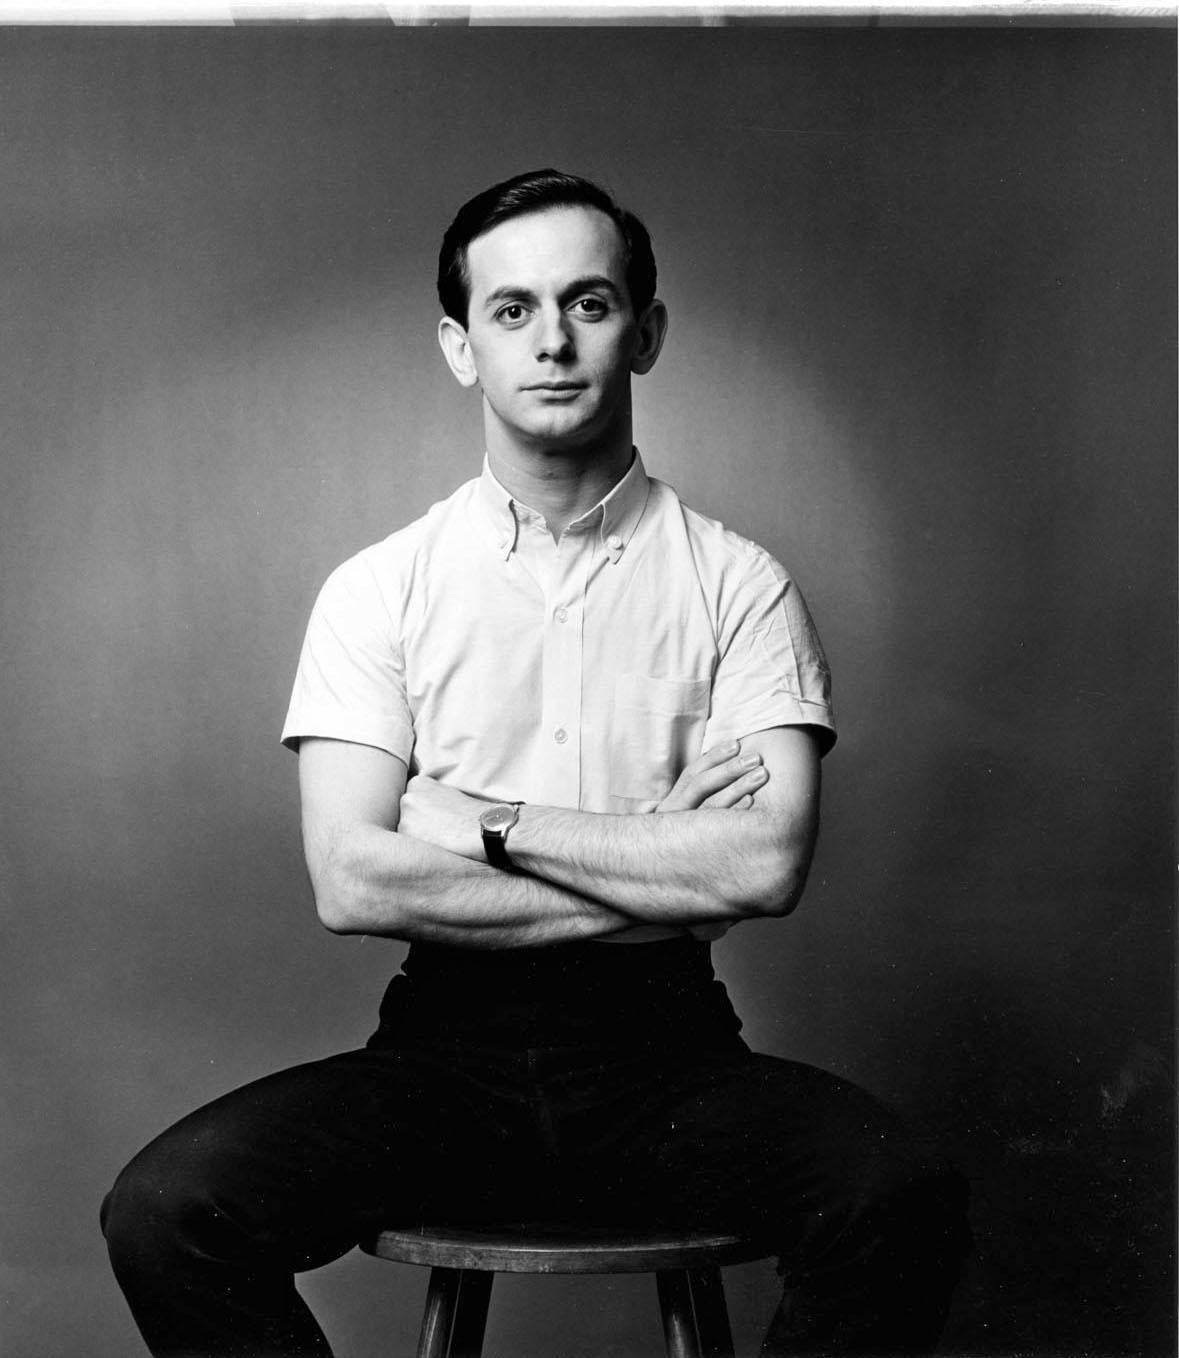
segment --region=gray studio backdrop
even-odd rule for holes
[[[95,1216],[108,1181],[139,1144],[194,1105],[272,1068],[363,1042],[399,945],[331,937],[317,926],[300,859],[294,761],[277,740],[307,611],[326,572],[478,471],[478,400],[454,386],[434,346],[436,241],[458,202],[493,179],[549,162],[603,179],[650,221],[673,325],[659,368],[638,387],[638,438],[650,471],[784,560],[811,600],[834,668],[843,735],[827,766],[824,834],[806,902],[793,919],[742,926],[715,950],[756,1046],[834,1067],[936,1124],[975,1181],[979,1253],[951,1321],[949,1348],[987,1354],[1169,1352],[1174,391],[1174,32],[1105,28],[414,29],[6,30],[0,37],[0,530],[4,1064],[1,1346],[11,1358],[99,1358],[142,1351],[106,1268]],[[490,1353],[631,1354],[659,1340],[653,1299],[643,1280],[509,1280],[492,1309]],[[424,1277],[354,1256],[304,1280],[343,1358],[408,1350],[415,1339]],[[771,1268],[731,1271],[737,1335],[748,1349],[771,1291]]]

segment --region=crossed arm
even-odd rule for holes
[[[801,896],[818,826],[819,764],[815,739],[803,728],[775,728],[708,752],[687,768],[654,814],[608,815],[524,805],[508,846],[521,873],[506,873],[485,864],[477,821],[484,802],[424,777],[409,779],[404,762],[371,747],[324,739],[304,739],[299,750],[305,853],[321,920],[329,929],[480,947],[532,946],[611,934],[638,924],[691,925],[787,913]]]

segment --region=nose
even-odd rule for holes
[[[544,309],[541,313],[537,327],[534,333],[535,355],[538,361],[567,361],[573,354],[573,342],[564,311],[558,307]]]

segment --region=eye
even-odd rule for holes
[[[607,303],[601,298],[594,296],[586,296],[577,299],[573,305],[573,309],[578,316],[584,319],[596,320],[606,315],[609,309]]]
[[[521,302],[513,302],[505,305],[497,310],[494,314],[494,318],[497,322],[509,326],[520,325],[527,317],[527,308]]]

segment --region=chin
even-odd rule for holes
[[[555,419],[536,423],[530,428],[524,431],[528,437],[538,442],[555,445],[562,445],[570,449],[578,448],[592,441],[597,433],[595,427],[580,419],[574,420]]]

